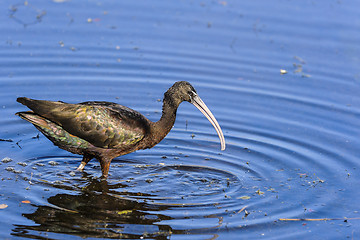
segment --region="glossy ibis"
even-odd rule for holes
[[[77,170],[82,171],[85,165],[93,158],[99,159],[102,171],[102,177],[107,178],[110,165],[113,158],[130,153],[137,150],[151,148],[157,144],[169,133],[175,122],[177,109],[181,102],[188,101],[197,107],[207,118],[211,122],[220,138],[221,146],[221,150],[225,150],[225,141],[221,128],[213,115],[198,95],[193,87],[190,83],[183,81],[177,82],[165,92],[163,102],[162,115],[159,121],[155,122],[150,121],[141,114],[131,109],[121,105],[109,102],[92,101],[75,104],[42,100],[35,100],[23,97],[18,98],[17,101],[29,107],[32,111],[20,112],[15,114],[30,122],[41,132],[57,146],[72,153],[83,155],[83,159]]]

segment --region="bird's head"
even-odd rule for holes
[[[188,82],[184,81],[177,81],[179,82],[175,82],[171,88],[165,93],[165,98],[167,97],[172,99],[173,102],[177,107],[181,102],[186,101],[191,102],[193,97],[198,94],[196,92],[196,91],[192,85]]]
[[[221,129],[217,121],[211,112],[199,96],[194,88],[189,82],[183,81],[178,81],[166,92],[164,96],[164,100],[167,99],[171,105],[175,108],[177,108],[181,102],[186,101],[190,102],[192,104],[202,112],[211,123],[215,129],[220,139],[221,145],[221,150],[225,150],[225,140]]]

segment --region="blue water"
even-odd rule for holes
[[[0,2],[0,174],[0,204],[7,204],[6,208],[0,210],[0,238],[65,239],[101,238],[164,239],[347,239],[360,239],[360,195],[358,188],[360,177],[360,44],[360,3],[356,1],[265,1],[60,1],[5,1]],[[106,182],[98,180],[101,174],[99,163],[93,160],[86,167],[84,173],[74,173],[82,157],[57,148],[30,124],[18,118],[13,113],[27,109],[15,100],[19,96],[76,103],[91,100],[111,101],[133,108],[153,121],[160,119],[162,95],[175,81],[189,80],[216,117],[224,132],[228,148],[221,152],[217,134],[205,117],[189,103],[183,103],[179,108],[175,125],[169,135],[155,147],[117,158],[112,162],[109,178]]]

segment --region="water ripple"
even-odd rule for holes
[[[354,36],[356,27],[335,18],[329,18],[333,27],[341,31],[326,31],[323,16],[311,5],[307,11],[293,10],[284,1],[272,16],[265,14],[273,3],[264,2],[261,9],[255,11],[250,2],[217,1],[210,3],[193,3],[183,9],[173,16],[170,10],[162,12],[160,22],[153,21],[152,14],[147,10],[159,11],[154,7],[145,9],[143,5],[134,3],[146,15],[136,18],[134,12],[123,12],[121,16],[109,10],[114,6],[105,2],[99,5],[92,3],[84,9],[82,3],[71,3],[80,8],[80,20],[60,7],[49,6],[41,21],[26,28],[13,20],[2,29],[10,33],[0,46],[1,101],[0,138],[12,141],[0,141],[4,157],[10,157],[13,161],[0,163],[2,179],[0,204],[10,198],[9,213],[14,221],[10,227],[13,235],[37,238],[46,232],[46,237],[55,239],[67,234],[77,237],[138,238],[166,239],[172,237],[199,239],[239,235],[249,238],[299,238],[308,236],[307,231],[317,234],[324,229],[334,232],[327,221],[316,225],[282,222],[281,218],[328,218],[358,217],[357,207],[358,159],[360,103],[355,38],[346,42],[345,46],[337,46],[337,39]],[[82,159],[55,147],[31,125],[15,116],[14,112],[26,110],[24,106],[16,103],[16,96],[26,96],[40,99],[59,100],[72,103],[90,100],[101,100],[119,103],[137,110],[153,121],[160,119],[163,93],[177,80],[186,80],[192,83],[220,123],[227,143],[226,151],[221,151],[217,134],[205,117],[187,102],[178,109],[175,126],[166,138],[152,149],[136,152],[113,160],[108,181],[99,180],[100,168],[98,161],[92,160],[81,173],[74,171]],[[31,7],[21,6],[21,11],[32,20],[37,19]],[[319,25],[325,34],[321,36],[324,41],[314,41]],[[90,39],[72,39],[69,35],[77,33]],[[55,30],[47,27],[60,19],[61,23]],[[230,17],[225,22],[218,19],[220,13]],[[199,19],[193,13],[215,16]],[[349,12],[353,13],[345,3],[340,4]],[[284,68],[289,73],[281,75],[279,70]],[[28,36],[37,36],[41,30],[42,38],[33,38]],[[31,204],[22,203],[16,208],[23,199],[28,200]],[[304,14],[310,18],[306,19],[296,17]],[[312,26],[313,16],[318,22]],[[136,29],[129,36],[128,29]],[[30,35],[20,37],[22,31]],[[120,21],[125,15],[128,21]]]

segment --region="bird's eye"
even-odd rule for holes
[[[188,93],[190,97],[194,97],[196,94],[197,93],[193,91],[189,91]]]

